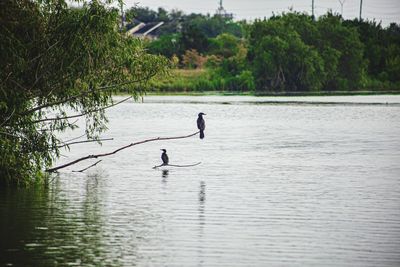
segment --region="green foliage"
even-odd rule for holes
[[[112,103],[112,93],[118,90],[126,90],[137,96],[142,93],[144,83],[157,73],[163,72],[167,63],[165,58],[147,54],[141,42],[135,39],[125,38],[118,30],[118,14],[115,9],[109,8],[97,1],[85,3],[81,9],[68,8],[65,2],[61,0],[38,1],[20,0],[8,0],[2,2],[0,8],[0,70],[0,183],[28,184],[34,182],[42,170],[50,165],[59,155],[59,145],[63,142],[57,138],[57,132],[76,128],[75,124],[66,118],[70,113],[81,114],[86,122],[85,132],[88,138],[95,139],[106,127],[107,120],[103,108]]]
[[[239,46],[239,39],[234,36],[228,33],[224,33],[217,36],[217,37],[210,40],[210,46],[209,53],[220,56],[226,58],[233,56],[238,52]]]
[[[147,7],[141,7],[135,6],[135,7],[128,9],[125,13],[125,17],[127,21],[130,21],[134,19],[138,20],[145,23],[152,22],[157,20],[159,16],[158,16],[157,12],[154,11]]]
[[[327,82],[326,89],[335,90],[354,90],[360,88],[362,81],[365,77],[366,62],[363,57],[364,46],[362,42],[360,41],[358,32],[355,29],[344,26],[340,17],[328,13],[328,14],[320,18],[317,24],[321,37],[321,46],[324,50],[327,47],[339,51],[338,56],[340,52],[337,68],[337,75],[334,76],[330,75],[330,78]]]
[[[345,21],[344,23],[347,27],[355,29],[359,33],[360,39],[364,45],[364,57],[368,65],[367,70],[368,75],[374,79],[384,81],[388,79],[392,82],[399,81],[398,71],[395,70],[396,55],[399,55],[400,43],[400,28],[398,24],[393,23],[386,29],[382,28],[381,24],[374,21],[360,21],[356,19],[349,21]],[[394,62],[390,60],[394,58]],[[389,71],[391,75],[387,75]]]
[[[174,55],[180,55],[182,52],[183,48],[179,38],[181,38],[180,34],[170,34],[168,35],[164,35],[159,38],[156,40],[149,42],[147,45],[148,48],[150,53],[158,55],[162,55],[166,57],[170,58]]]
[[[237,23],[233,22],[231,19],[219,16],[219,15],[210,16],[206,16],[199,14],[190,14],[184,18],[185,24],[189,24],[194,26],[201,30],[208,38],[212,38],[217,36],[223,33],[227,33],[233,35],[237,37],[242,37],[243,33],[242,27]]]
[[[387,51],[387,57],[385,63],[387,75],[387,79],[390,81],[395,82],[400,82],[400,45],[399,45],[392,44],[388,46]],[[386,80],[385,77],[381,77],[384,78],[381,80]],[[385,73],[381,72],[381,76]]]
[[[183,64],[184,68],[191,69],[202,68],[205,63],[207,60],[207,58],[198,53],[196,50],[192,49],[191,50],[187,50],[183,56],[182,61],[182,66]]]
[[[323,61],[314,47],[306,44],[302,41],[301,36],[297,33],[293,27],[288,27],[284,20],[275,18],[273,20],[265,21],[258,21],[254,23],[254,27],[251,33],[249,42],[250,46],[249,59],[253,64],[253,72],[256,79],[257,88],[266,90],[283,91],[289,91],[320,90],[324,81],[325,74]]]
[[[206,51],[208,49],[209,43],[209,42],[206,36],[196,25],[192,24],[187,24],[189,25],[186,25],[182,28],[181,39],[182,46],[184,50],[184,51],[192,49],[196,50],[201,53]]]
[[[150,87],[153,92],[185,92],[196,91],[219,90],[216,88],[214,88],[214,80],[210,79],[209,73],[203,69],[176,69],[171,71],[167,76],[158,77],[150,81]]]
[[[319,18],[315,19],[305,13],[291,12],[273,16],[267,20],[250,23],[243,21],[235,22],[230,19],[216,15],[186,14],[175,10],[168,12],[164,10],[153,11],[138,8],[138,18],[151,16],[156,21],[165,21],[164,25],[159,28],[160,39],[149,45],[150,52],[172,57],[175,53],[181,60],[186,50],[194,49],[209,57],[206,65],[218,82],[218,88],[233,88],[229,84],[234,84],[237,76],[244,71],[250,71],[255,81],[257,89],[263,91],[343,91],[364,89],[377,82],[385,88],[394,88],[400,78],[400,25],[393,23],[386,29],[374,21],[344,20],[340,15],[329,12]],[[247,58],[242,61],[239,50],[245,51]],[[174,33],[174,38],[165,36],[163,35]],[[389,87],[386,82],[392,83]]]

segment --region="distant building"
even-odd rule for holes
[[[158,38],[158,36],[156,33],[156,29],[160,27],[160,26],[164,24],[164,22],[153,22],[145,23],[138,21],[134,21],[134,22],[128,25],[127,26],[128,29],[126,33],[128,35],[134,36],[143,39],[149,39],[153,40]]]

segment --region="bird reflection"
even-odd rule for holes
[[[169,170],[162,170],[162,178],[164,179],[168,178],[169,172]]]
[[[199,200],[201,203],[205,201],[205,191],[206,185],[204,181],[201,181],[200,184],[199,199]]]
[[[204,250],[205,246],[204,242],[204,238],[205,216],[205,203],[206,195],[205,188],[206,190],[206,185],[204,181],[201,181],[198,195],[199,199],[198,214],[198,221],[199,231],[198,235],[199,241],[198,239],[199,244],[198,255],[198,266],[203,266],[204,262]]]

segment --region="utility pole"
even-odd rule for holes
[[[359,19],[361,22],[362,18],[362,2],[364,1],[360,0],[360,8]]]
[[[223,16],[225,12],[225,9],[224,11],[222,0],[220,0],[219,3],[219,7],[217,9],[217,14],[221,16]]]
[[[314,20],[315,19],[314,12],[314,0],[312,0],[312,19]]]
[[[341,15],[343,19],[343,6],[345,2],[345,0],[338,0],[341,6]]]

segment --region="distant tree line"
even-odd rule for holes
[[[285,13],[251,23],[244,21],[236,22],[231,19],[217,15],[185,14],[176,10],[169,12],[160,8],[157,12],[146,8],[133,8],[128,13],[130,17],[143,21],[164,21],[165,23],[159,30],[159,39],[147,43],[150,53],[163,55],[173,60],[176,66],[182,68],[207,68],[209,74],[207,78],[199,82],[203,90],[228,90],[270,92],[297,92],[376,90],[400,90],[400,25],[393,23],[386,27],[374,21],[345,20],[338,14],[328,13],[315,20],[307,14],[296,12]]]

